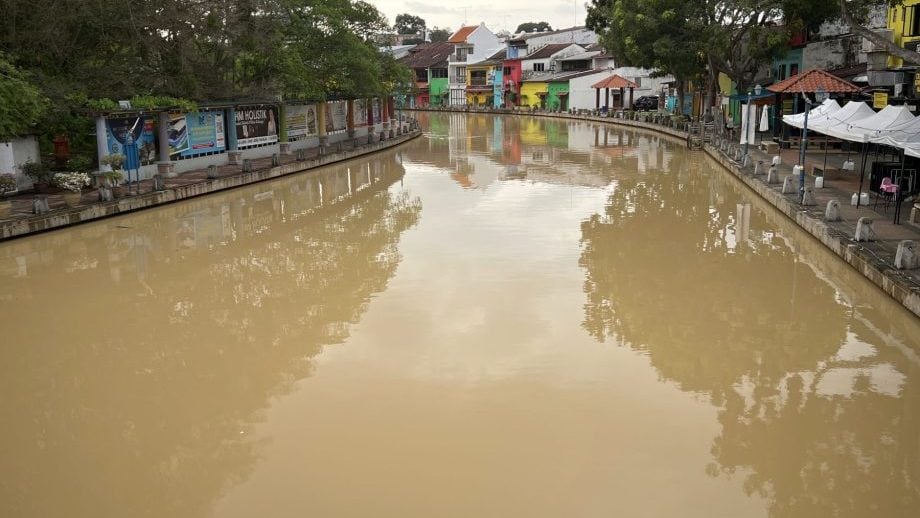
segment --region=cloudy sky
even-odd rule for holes
[[[398,14],[409,13],[423,18],[429,28],[436,26],[455,30],[465,22],[470,25],[485,22],[488,27],[494,31],[505,29],[513,32],[520,23],[546,21],[555,29],[583,25],[585,18],[585,0],[531,0],[527,3],[511,2],[484,2],[480,0],[458,0],[449,4],[418,0],[366,0],[378,8],[392,24]]]

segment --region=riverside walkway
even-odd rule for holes
[[[774,155],[769,155],[755,146],[749,148],[751,158],[747,167],[733,159],[738,144],[726,140],[724,149],[716,137],[711,135],[701,143],[702,150],[715,160],[740,181],[792,220],[800,227],[914,314],[920,317],[920,269],[898,269],[893,265],[898,245],[903,240],[914,241],[920,253],[920,225],[910,222],[912,202],[903,202],[901,224],[892,223],[894,204],[876,203],[875,195],[871,193],[869,203],[855,207],[849,203],[859,184],[859,171],[849,172],[836,179],[827,179],[822,188],[814,188],[814,177],[806,175],[806,186],[813,187],[814,205],[802,205],[797,191],[798,177],[794,180],[795,192],[786,194],[782,193],[782,179],[791,174],[798,157],[796,149],[780,151],[782,163],[777,167],[779,183],[767,183],[767,170]],[[466,111],[579,120],[621,125],[649,130],[669,135],[690,143],[689,123],[672,123],[667,119],[649,114],[620,113],[607,116],[539,111],[481,110],[474,108]],[[873,235],[870,241],[855,241],[857,222],[864,217],[871,219]],[[815,164],[824,166],[825,156],[824,151],[806,153],[805,168],[809,172]],[[840,221],[826,221],[825,210],[830,200],[838,200]],[[828,167],[844,160],[839,154],[827,159]],[[755,166],[758,161],[762,162],[755,175]],[[865,193],[868,179],[863,180]]]
[[[111,201],[99,201],[98,191],[94,189],[84,192],[79,202],[72,206],[67,205],[62,193],[45,195],[50,210],[42,214],[33,214],[34,193],[27,192],[10,197],[12,205],[9,215],[0,219],[0,240],[24,236],[161,205],[301,172],[362,156],[397,146],[420,135],[418,129],[410,129],[390,138],[369,143],[365,137],[344,140],[330,144],[322,155],[316,146],[290,154],[269,155],[264,157],[248,159],[248,170],[244,171],[244,163],[219,166],[209,174],[208,167],[193,170],[162,178],[162,188],[156,190],[152,179],[143,180],[137,185],[123,185],[115,188],[115,199]]]

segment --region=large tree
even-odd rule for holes
[[[47,100],[41,93],[37,86],[30,82],[26,74],[16,68],[0,52],[0,141],[23,135],[29,132],[40,120],[47,108]]]
[[[517,28],[515,32],[518,33],[524,32],[526,33],[537,32],[552,31],[550,24],[544,21],[538,22],[531,22],[521,23]]]
[[[447,28],[439,28],[436,26],[429,32],[429,37],[431,42],[446,42],[449,38],[452,33],[451,29]]]
[[[397,15],[395,19],[394,28],[398,34],[424,34],[427,27],[425,20],[420,17],[406,13]]]

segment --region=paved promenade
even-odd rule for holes
[[[318,148],[306,149],[299,160],[296,153],[289,155],[279,155],[280,165],[272,165],[272,156],[250,160],[251,172],[242,172],[242,164],[218,166],[216,178],[208,178],[208,168],[198,169],[164,178],[164,189],[154,190],[153,180],[142,180],[136,192],[134,184],[117,187],[114,201],[100,202],[97,190],[93,189],[83,193],[79,203],[71,207],[67,205],[61,193],[46,195],[50,211],[44,214],[33,214],[34,193],[25,193],[12,197],[12,208],[8,217],[0,219],[0,240],[19,237],[173,202],[301,172],[394,147],[420,135],[418,130],[367,145],[366,136],[330,144],[327,154],[320,155]]]

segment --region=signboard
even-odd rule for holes
[[[171,157],[188,158],[200,155],[221,152],[225,150],[226,144],[223,113],[217,112],[204,111],[185,114],[170,114],[170,122],[168,130],[168,143]]]
[[[354,123],[355,127],[362,127],[367,125],[367,116],[368,100],[364,99],[358,99],[354,101]]]
[[[277,112],[275,107],[266,105],[254,105],[252,106],[241,106],[236,109],[235,116],[235,123],[239,149],[243,148],[274,143],[278,142],[277,127]]]
[[[109,152],[113,154],[124,154],[124,148],[126,137],[130,132],[138,148],[141,166],[157,162],[157,128],[156,119],[152,116],[145,115],[140,117],[125,117],[106,119],[107,144]]]
[[[316,105],[292,105],[286,107],[286,118],[288,130],[288,139],[293,140],[317,134],[316,121]]]
[[[376,98],[372,100],[373,120],[375,124],[380,124],[381,120],[380,100]]]
[[[347,125],[347,105],[345,101],[333,101],[326,103],[326,120],[325,122],[327,135],[328,134],[345,130]]]
[[[873,92],[873,107],[877,109],[885,108],[888,104],[888,92]]]

